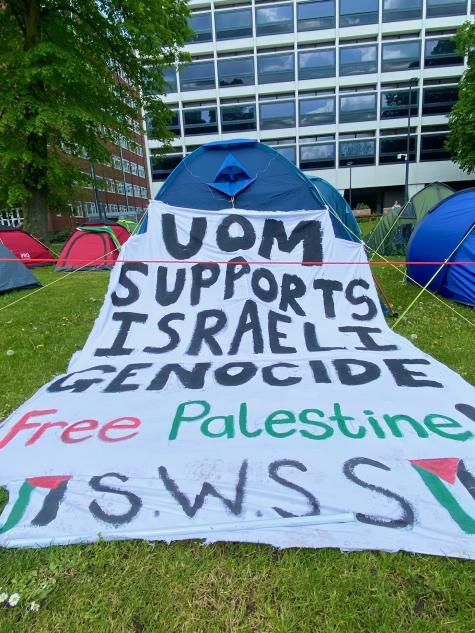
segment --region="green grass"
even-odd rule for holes
[[[335,550],[276,550],[270,547],[239,544],[217,544],[206,547],[195,541],[170,544],[138,542],[106,543],[39,550],[0,550],[0,591],[19,592],[23,598],[17,607],[0,606],[0,632],[31,631],[35,633],[69,632],[238,633],[398,632],[475,632],[475,595],[472,562],[423,556],[367,552],[343,554]],[[54,375],[64,371],[72,353],[83,346],[103,299],[108,279],[107,273],[77,273],[0,312],[0,364],[1,370],[0,419],[8,414]],[[475,364],[473,360],[473,329],[443,304],[449,304],[468,319],[475,321],[473,310],[424,295],[397,329],[420,347],[463,375],[468,380],[475,383]],[[417,292],[395,269],[386,266],[375,269],[397,310],[401,312]],[[60,275],[47,268],[36,273],[44,284],[59,279]],[[30,292],[26,291],[0,296],[0,308]],[[33,598],[42,604],[38,613],[28,613],[25,603]]]

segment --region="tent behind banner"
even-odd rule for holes
[[[341,221],[347,230],[348,238],[355,241],[360,237],[361,231],[356,219],[349,205],[343,197],[333,185],[322,178],[318,177],[310,176],[309,179],[317,190],[320,197],[329,209],[332,216],[337,216]]]
[[[458,302],[475,306],[475,235],[475,187],[455,193],[441,202],[427,214],[423,221],[417,226],[411,238],[408,248],[408,262],[443,262],[447,259],[455,264],[445,266],[435,263],[424,265],[408,263],[408,275],[423,286],[429,283],[428,288]]]
[[[403,207],[394,208],[387,214],[383,216],[366,240],[367,245],[371,251],[385,256],[394,255],[405,255],[410,237],[415,227],[426,215],[432,209],[441,201],[452,195],[454,191],[451,187],[439,182],[435,182],[428,185],[413,195]]]
[[[56,265],[56,271],[84,270],[89,271],[110,270],[118,255],[121,245],[125,243],[130,235],[130,231],[118,224],[92,224],[77,228],[65,244]]]
[[[0,243],[7,247],[10,251],[28,267],[35,267],[49,264],[54,257],[51,251],[34,237],[22,229],[6,227],[0,227]],[[36,261],[34,260],[46,260],[44,261]]]
[[[36,287],[40,286],[39,282],[20,260],[19,262],[16,257],[7,247],[0,243],[0,294],[11,290]]]
[[[234,206],[241,209],[264,211],[289,211],[299,209],[322,209],[326,206],[317,190],[305,175],[293,164],[271,147],[252,139],[234,139],[227,141],[217,141],[203,145],[184,158],[167,179],[157,194],[155,199],[171,205],[207,210],[221,210]],[[340,220],[332,215],[332,221],[336,236],[345,239],[358,240],[346,231]],[[147,218],[141,226],[141,232],[146,232]]]

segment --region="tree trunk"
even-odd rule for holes
[[[33,191],[30,198],[25,207],[24,212],[24,220],[23,225],[26,231],[30,232],[39,238],[44,243],[49,244],[48,229],[48,210],[47,205],[48,195],[47,188],[39,189]]]

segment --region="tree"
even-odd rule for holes
[[[459,94],[457,103],[453,107],[449,116],[449,123],[450,133],[446,145],[451,154],[454,161],[458,164],[460,168],[469,174],[475,172],[475,23],[466,22],[459,29],[455,37],[457,49],[461,55],[466,55],[468,59],[468,67],[459,83]]]
[[[154,126],[155,137],[165,142],[171,138],[168,128],[171,112],[156,95],[164,94],[166,86],[162,69],[186,58],[179,50],[191,33],[187,24],[188,8],[185,0],[3,0],[0,4],[0,206],[23,206],[26,227],[43,238],[47,237],[47,209],[63,207],[75,189],[89,178],[81,173],[75,158],[87,156],[92,162],[106,162],[110,157],[108,145],[120,135],[131,138],[130,124],[144,108]]]

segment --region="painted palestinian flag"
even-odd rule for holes
[[[418,473],[427,487],[438,502],[445,508],[452,518],[466,534],[475,534],[475,478],[467,469],[463,461],[458,458],[436,458],[428,459],[410,460],[412,466]]]

